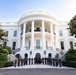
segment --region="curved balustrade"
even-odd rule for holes
[[[46,47],[47,50],[53,50],[53,47]]]
[[[34,49],[37,50],[41,50],[42,48],[42,46],[35,46]]]

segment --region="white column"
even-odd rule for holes
[[[58,38],[58,29],[56,25],[56,34],[55,32],[56,38],[56,48],[59,48],[60,41],[59,43]]]
[[[50,27],[51,35],[51,47],[55,48],[54,47],[54,36],[53,29],[53,25],[54,24],[50,23]]]
[[[46,50],[45,38],[45,29],[44,20],[42,20],[42,50]]]
[[[18,48],[20,48],[20,32],[21,34],[20,30],[21,32],[21,27],[19,25],[18,37]]]
[[[24,23],[23,26],[23,32],[22,43],[22,48],[25,48],[25,33],[26,27],[26,23]]]
[[[34,21],[32,21],[31,30],[31,48],[29,49],[34,50]]]

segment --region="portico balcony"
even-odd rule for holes
[[[42,50],[42,46],[34,46],[34,50]],[[46,47],[46,50],[53,50],[53,47]],[[30,47],[25,47],[25,50],[30,50]]]
[[[39,29],[35,29],[34,32],[41,32],[43,30]],[[45,28],[45,32],[50,33],[50,31],[46,29]],[[28,33],[31,32],[31,29],[27,31],[24,33]],[[21,32],[21,36],[23,33],[24,32]]]

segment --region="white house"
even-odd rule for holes
[[[12,50],[14,51],[19,49],[21,51],[16,52],[16,54],[20,54],[23,59],[26,55],[29,58],[34,58],[38,56],[42,58],[49,57],[51,55],[52,58],[54,58],[57,53],[60,53],[60,51],[66,52],[68,49],[74,47],[74,43],[75,39],[73,36],[70,36],[69,31],[67,28],[68,28],[68,22],[60,22],[51,14],[47,12],[41,11],[34,11],[26,13],[25,14],[21,16],[18,22],[0,22],[0,25],[2,25],[1,28],[5,30],[7,34],[6,33],[6,37],[5,37],[8,41],[5,40],[4,44],[11,47]]]

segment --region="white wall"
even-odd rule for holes
[[[7,46],[10,46],[12,50],[12,43],[15,42],[16,42],[16,49],[18,46],[18,27],[17,26],[13,26],[9,25],[11,26],[5,26],[1,27],[4,31],[8,31],[8,36],[6,37],[8,41],[7,44]],[[14,31],[17,31],[17,36],[15,38],[14,35]]]

